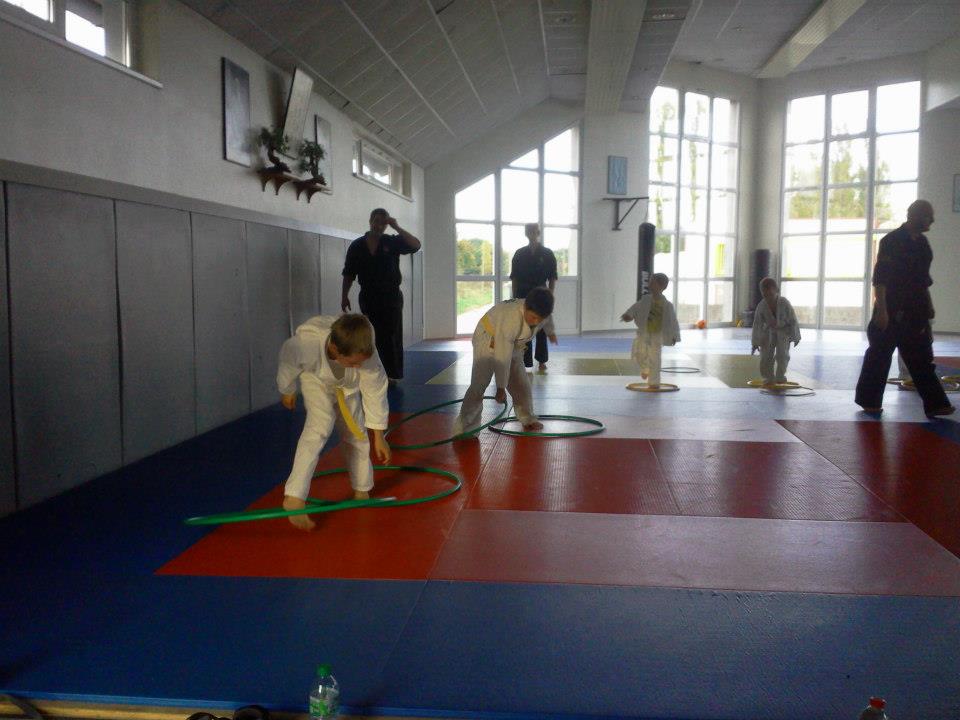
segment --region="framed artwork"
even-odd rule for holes
[[[299,144],[298,138],[304,138],[304,129],[314,80],[300,68],[296,68],[292,80],[286,106],[283,124],[283,133],[291,138],[291,145],[286,157],[296,158],[296,148]]]
[[[319,162],[319,169],[326,181],[326,186],[332,189],[332,181],[333,177],[332,166],[332,134],[330,122],[315,114],[315,140],[318,144],[322,145],[325,151],[325,157]]]
[[[955,174],[953,177],[953,212],[960,213],[960,174]]]
[[[627,187],[627,158],[620,156],[608,156],[608,194],[615,195],[626,195]]]
[[[223,139],[224,160],[250,167],[250,97],[248,72],[226,58],[222,58]]]

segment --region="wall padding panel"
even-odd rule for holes
[[[401,285],[401,289],[404,300],[402,318],[402,330],[404,347],[411,344],[413,336],[412,330],[413,326],[413,259],[414,255],[401,256],[399,264],[402,278]]]
[[[6,228],[3,187],[0,182],[0,516],[11,512],[16,509],[16,479],[14,474],[12,409],[10,391],[10,358],[8,302],[6,279]]]
[[[251,383],[251,404],[254,411],[278,402],[279,398],[276,382],[278,354],[282,343],[289,337],[290,311],[290,272],[286,229],[253,223],[247,223],[246,230],[247,252],[247,307],[250,333]]]
[[[320,313],[320,254],[319,235],[312,233],[288,230],[290,261],[290,303],[291,307],[290,334],[306,320]]]
[[[123,461],[129,463],[194,436],[196,432],[194,368],[192,257],[189,213],[156,206],[117,201],[117,257],[123,377]]]
[[[244,222],[201,214],[192,214],[194,309],[197,414],[197,432],[202,433],[250,413],[250,356],[245,307],[245,263]]]
[[[423,250],[413,255],[412,264],[411,283],[412,287],[411,295],[408,299],[412,315],[411,344],[423,340],[423,263],[424,259]]]
[[[320,263],[321,315],[339,315],[341,311],[341,302],[342,274],[346,253],[346,248],[351,241],[346,241],[340,238],[321,235],[319,239],[320,243]],[[358,283],[355,282],[349,296],[351,303],[351,312],[359,312],[358,293]]]
[[[112,200],[37,187],[8,184],[8,214],[13,385],[20,506],[24,508],[121,465],[121,427],[119,349],[115,255],[114,205]]]

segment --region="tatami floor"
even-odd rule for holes
[[[956,711],[960,685],[960,430],[953,420],[926,421],[916,394],[890,386],[881,422],[865,416],[851,401],[866,339],[860,332],[806,332],[787,375],[815,392],[800,398],[764,394],[747,384],[757,373],[746,330],[685,331],[682,344],[665,352],[664,364],[701,370],[664,376],[681,390],[662,394],[632,393],[628,334],[561,338],[545,373],[531,375],[538,412],[588,417],[605,423],[604,433],[579,438],[515,438],[486,431],[476,439],[396,454],[395,463],[448,469],[462,478],[463,490],[438,502],[395,508],[363,508],[319,515],[317,530],[307,536],[280,519],[202,528],[181,523],[188,516],[277,505],[303,418],[275,406],[0,521],[3,642],[0,646],[0,691],[38,698],[224,708],[256,702],[275,709],[303,710],[314,665],[324,660],[335,666],[347,712],[475,717],[792,718],[854,718],[871,694],[885,696],[893,717],[944,718]],[[470,370],[469,342],[424,342],[409,349],[407,379],[390,393],[394,418],[463,396]],[[446,481],[423,473],[379,473],[375,494],[406,499],[438,492]],[[389,436],[398,445],[448,436],[456,405],[414,419]],[[937,338],[938,365],[943,375],[960,372],[960,338]],[[346,478],[315,480],[313,495],[334,500],[350,493]],[[547,422],[548,430],[582,430],[582,422]],[[321,469],[341,464],[335,450],[321,457]]]

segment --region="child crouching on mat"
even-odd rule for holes
[[[524,298],[504,301],[493,306],[480,320],[473,335],[473,362],[471,384],[465,395],[459,415],[454,425],[454,434],[459,435],[476,429],[481,424],[482,400],[491,377],[495,377],[497,402],[506,403],[506,390],[510,391],[516,415],[527,432],[542,430],[543,426],[534,413],[529,379],[524,369],[523,354],[527,344],[542,328],[553,345],[558,343],[550,316],[554,305],[554,297],[548,289],[536,286]]]
[[[388,425],[387,378],[375,349],[373,328],[365,316],[358,314],[346,314],[339,317],[317,316],[299,326],[294,336],[283,344],[280,354],[277,382],[284,407],[295,410],[298,378],[307,415],[297,447],[292,470],[285,484],[283,507],[287,510],[304,509],[319,455],[335,426],[339,430],[355,499],[367,499],[374,483],[367,428],[373,429],[375,454],[382,465],[390,462],[391,452],[383,434]],[[316,525],[307,514],[289,516],[290,522],[299,529],[310,530]]]
[[[760,353],[760,372],[765,386],[786,382],[786,372],[789,361],[789,346],[791,342],[796,346],[801,338],[798,320],[791,304],[787,299],[779,295],[778,283],[769,276],[760,281],[759,286],[763,298],[756,308],[753,324],[751,355],[759,349]],[[774,372],[774,362],[777,368]]]
[[[641,377],[648,382],[648,388],[659,389],[661,380],[661,358],[663,346],[672,346],[680,341],[680,331],[673,305],[663,294],[669,283],[668,277],[662,273],[656,273],[650,278],[650,292],[642,297],[622,314],[621,320],[625,322],[633,321],[638,328],[632,347],[631,356],[640,365]]]

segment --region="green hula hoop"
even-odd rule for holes
[[[396,465],[374,466],[374,470],[397,470],[423,472],[442,476],[453,480],[454,484],[451,488],[429,496],[404,500],[393,498],[373,498],[362,500],[348,500],[337,502],[321,499],[307,498],[307,507],[296,510],[286,510],[282,508],[270,508],[193,517],[184,520],[186,525],[197,526],[223,524],[268,519],[335,511],[360,507],[393,507],[425,503],[446,497],[461,489],[462,483],[457,474],[433,467]],[[316,472],[315,478],[348,472],[348,468],[337,468]]]
[[[507,411],[508,405],[504,402],[500,413],[492,420],[468,432],[439,440],[420,444],[400,445],[391,444],[391,448],[397,450],[414,450],[425,449],[448,443],[460,439],[464,439],[474,436],[486,428],[503,419]],[[384,438],[405,423],[415,418],[434,411],[438,409],[463,402],[463,398],[438,404],[424,409],[423,409],[405,417],[384,432]],[[483,400],[496,400],[495,396],[483,396]]]
[[[576,416],[558,415],[539,415],[540,420],[560,420],[580,422],[596,426],[588,430],[572,432],[536,432],[516,431],[495,427],[499,424],[515,421],[519,422],[519,417],[511,416],[492,421],[488,424],[491,431],[501,434],[520,437],[561,437],[570,438],[594,435],[604,431],[605,427],[603,423],[594,419]]]

